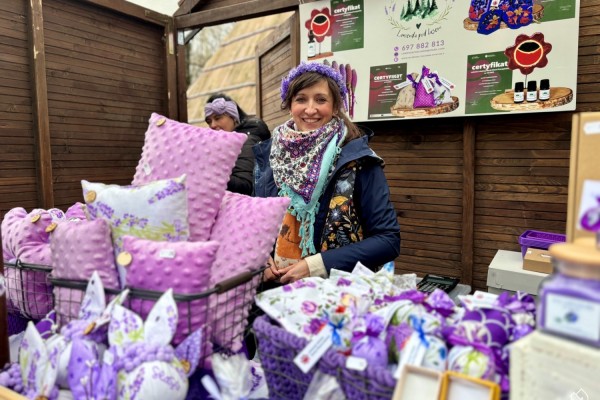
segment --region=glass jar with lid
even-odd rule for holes
[[[549,251],[553,259],[555,273],[542,283],[539,292],[538,317],[538,328],[544,331],[562,336],[598,347],[600,347],[600,251],[596,246],[595,238],[581,238],[572,243],[561,243],[550,246]]]

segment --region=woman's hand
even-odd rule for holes
[[[282,275],[279,281],[283,284],[291,283],[303,278],[310,276],[310,272],[308,264],[305,260],[301,260],[297,263],[277,271]]]
[[[272,281],[276,280],[280,278],[282,274],[281,273],[277,268],[273,259],[270,255],[269,259],[266,264],[267,268],[264,270],[263,277],[263,281],[265,282]]]

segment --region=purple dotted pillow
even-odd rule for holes
[[[23,208],[17,207],[7,212],[2,222],[3,256],[5,260],[13,262],[18,259],[24,263],[40,265],[46,267],[51,266],[50,236],[56,225],[64,220],[64,214],[58,209],[45,210],[41,209],[35,209],[28,213]],[[22,314],[30,319],[42,319],[52,308],[52,295],[47,272],[28,269],[24,269],[21,273],[14,268],[7,268],[5,273],[8,287],[7,294],[10,306],[18,309]]]
[[[244,272],[254,271],[264,266],[272,250],[285,213],[289,205],[289,199],[284,197],[270,198],[251,197],[235,193],[227,192],[220,207],[219,213],[211,233],[211,240],[215,240],[221,243],[212,269],[211,282],[211,287],[220,282]],[[218,296],[211,296],[211,310],[215,310],[213,324],[215,339],[218,344],[225,346],[230,345],[234,338],[242,333],[243,326],[240,322],[246,320],[255,291],[246,290],[241,297],[235,289]]]
[[[92,220],[78,220],[66,221],[57,226],[51,238],[50,243],[53,271],[53,276],[57,278],[84,281],[91,279],[92,274],[97,271],[105,288],[117,289],[120,287],[118,273],[114,259],[114,253],[111,235],[111,228],[109,222],[103,219]],[[55,307],[58,313],[60,326],[64,325],[79,314],[79,308],[84,295],[82,291],[61,287],[54,287]]]
[[[183,174],[187,175],[190,241],[204,241],[209,239],[210,231],[215,219],[235,162],[247,137],[246,135],[233,132],[215,131],[208,128],[198,127],[168,119],[154,112],[150,119],[141,158],[136,169],[133,184],[138,185]]]
[[[215,241],[201,242],[161,242],[142,239],[131,236],[123,236],[123,252],[117,257],[117,262],[128,269],[128,287],[135,289],[143,289],[163,292],[172,287],[175,295],[202,293],[209,288],[211,268],[216,256],[219,243]],[[208,296],[195,300],[178,302],[179,321],[173,343],[179,343],[195,330],[203,326],[206,321],[207,312],[206,308]],[[135,295],[130,295],[131,308],[145,319],[156,301],[135,299]]]

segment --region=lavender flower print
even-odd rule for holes
[[[316,312],[317,308],[317,304],[314,302],[307,300],[303,302],[301,308],[302,312],[308,315],[314,314]]]
[[[325,324],[326,326],[326,321],[320,318],[312,318],[309,324],[304,327],[304,332],[307,334],[311,335],[315,335],[320,332],[320,331]]]

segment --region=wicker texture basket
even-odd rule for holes
[[[292,361],[299,351],[306,346],[307,340],[293,335],[277,325],[266,316],[261,316],[255,320],[253,327],[256,333],[259,345],[259,354],[266,378],[271,399],[303,399],[309,385],[317,368],[322,372],[336,377],[348,400],[387,400],[391,399],[396,382],[389,370],[381,367],[371,366],[362,371],[349,370],[345,367],[346,361],[345,356],[333,350],[328,350],[318,364],[305,375]]]

